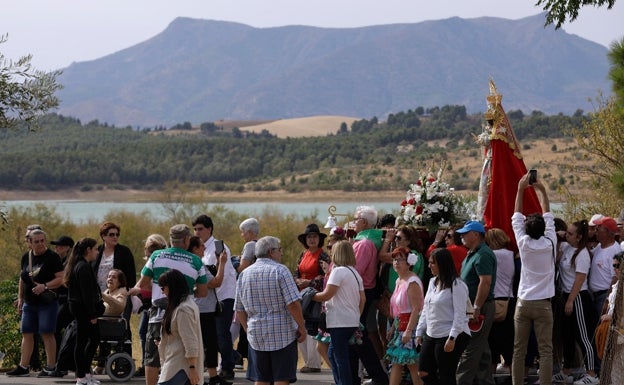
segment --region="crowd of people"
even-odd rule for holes
[[[238,257],[225,244],[214,237],[214,225],[209,215],[197,215],[190,227],[181,223],[170,228],[168,241],[159,234],[150,234],[145,241],[145,262],[138,277],[131,249],[119,244],[120,226],[107,221],[100,228],[101,245],[95,238],[84,238],[75,243],[67,234],[49,242],[57,248],[55,253],[47,247],[47,234],[37,225],[27,227],[26,242],[29,249],[22,257],[17,307],[21,315],[21,360],[8,376],[29,375],[39,340],[44,344],[46,360],[38,376],[62,377],[74,369],[77,384],[100,384],[93,375],[105,373],[104,357],[111,348],[98,339],[98,320],[102,315],[130,319],[132,314],[141,311],[138,334],[141,341],[141,364],[137,373],[145,376],[146,385],[202,384],[223,384],[231,384],[237,367],[247,361],[246,379],[258,384],[287,384],[297,380],[297,372],[320,373],[323,362],[332,372],[336,385],[460,384],[495,384],[494,376],[509,375],[514,385],[523,384],[530,371],[539,367],[539,384],[570,382],[578,385],[599,383],[601,364],[594,332],[600,321],[608,321],[613,314],[615,286],[624,254],[618,239],[622,223],[600,214],[568,224],[552,215],[546,189],[540,180],[530,182],[528,174],[519,180],[512,223],[513,235],[471,220],[430,234],[427,230],[403,224],[390,214],[380,218],[371,206],[358,206],[352,218],[353,234],[338,226],[325,233],[315,224],[309,224],[297,237],[303,249],[292,272],[282,262],[281,240],[272,236],[260,236],[260,222],[252,217],[239,224],[245,244]],[[62,365],[58,352],[62,334],[73,320],[75,327],[72,365]],[[523,215],[523,196],[530,187],[538,193],[542,214]]]

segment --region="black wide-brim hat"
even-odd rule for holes
[[[298,240],[307,248],[306,238],[308,234],[318,234],[320,239],[319,243],[319,247],[321,247],[322,246],[327,235],[321,232],[317,224],[310,224],[305,227],[304,233],[298,235]]]

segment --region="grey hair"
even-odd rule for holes
[[[242,232],[246,232],[248,231],[252,233],[253,234],[258,235],[260,231],[260,226],[258,220],[254,218],[249,218],[240,223],[239,228]]]
[[[278,249],[280,246],[280,239],[272,236],[266,236],[261,238],[256,242],[255,249],[255,254],[257,258],[270,258],[269,255],[270,250],[274,249]]]
[[[366,206],[362,205],[364,206],[358,206],[355,211],[357,216],[358,213],[360,215],[359,216],[367,220],[369,227],[375,227],[377,223],[378,215],[378,213],[376,209],[372,206]]]
[[[152,234],[147,237],[147,238],[145,242],[145,247],[154,251],[156,250],[163,249],[167,248],[167,243],[165,239],[162,235],[158,234]]]
[[[47,238],[47,234],[41,229],[35,229],[29,232],[27,237],[30,239],[32,236],[37,235],[43,234],[45,238]]]

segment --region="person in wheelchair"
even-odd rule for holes
[[[125,309],[128,296],[128,292],[126,288],[126,278],[124,273],[118,269],[112,269],[107,276],[107,289],[102,294],[102,298],[104,302],[105,310],[103,316],[106,317],[121,317]],[[110,352],[110,346],[111,345],[104,341],[100,343],[100,352],[99,356],[104,358],[108,356]],[[105,374],[105,360],[99,360],[94,371],[95,374]]]

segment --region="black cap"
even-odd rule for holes
[[[50,244],[55,245],[66,246],[73,247],[74,245],[74,241],[71,237],[67,236],[61,236],[56,240],[54,240],[50,242]]]

